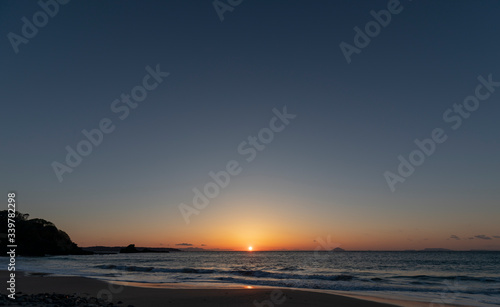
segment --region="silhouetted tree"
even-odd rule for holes
[[[16,211],[14,219],[15,223],[15,239],[17,246],[16,251],[18,255],[31,256],[57,255],[80,254],[91,254],[93,253],[84,251],[76,245],[64,231],[58,229],[52,222],[37,218],[33,219],[28,219],[29,215],[20,213]],[[0,238],[0,255],[5,256],[7,251],[8,240],[7,232],[8,210],[0,211],[0,221],[1,225]]]

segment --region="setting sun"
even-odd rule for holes
[[[250,245],[248,248],[248,251],[252,251],[253,249],[252,245],[251,247]]]

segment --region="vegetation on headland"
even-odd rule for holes
[[[15,242],[17,246],[16,251],[16,255],[28,256],[63,255],[84,255],[93,254],[92,252],[86,251],[80,248],[72,241],[67,233],[57,228],[52,222],[37,218],[29,219],[29,214],[24,214],[16,211],[13,218],[11,214],[10,221],[14,220],[15,228]],[[7,245],[9,245],[7,231],[7,227],[9,220],[9,214],[6,209],[0,212],[0,223],[1,227],[0,234],[0,254],[5,256],[8,249]]]
[[[167,253],[171,251],[181,251],[174,248],[137,248],[132,244],[127,247],[98,247],[80,248],[72,241],[67,233],[57,228],[52,222],[38,218],[29,219],[29,215],[16,211],[13,217],[11,212],[10,222],[14,221],[15,229],[15,236],[16,254],[22,256],[70,255],[91,255],[95,253],[107,253],[116,253],[120,252],[127,253]],[[8,240],[7,226],[9,222],[9,213],[6,209],[0,212],[0,222],[2,226],[0,226],[0,254],[4,257],[9,250],[7,246],[11,244]]]

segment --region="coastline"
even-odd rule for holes
[[[163,306],[167,304],[171,306],[270,306],[355,306],[378,307],[399,306],[418,307],[429,306],[430,302],[423,302],[367,295],[360,293],[341,293],[334,291],[320,291],[305,289],[241,286],[215,287],[180,284],[160,284],[126,283],[109,282],[97,279],[75,276],[63,276],[48,274],[16,271],[16,293],[28,294],[53,293],[71,295],[75,294],[84,297],[97,297],[101,294],[112,294],[112,303],[117,304],[122,301],[121,307],[131,305],[136,307]],[[0,271],[3,280],[8,281],[8,271]],[[5,286],[0,290],[0,294],[8,294]]]

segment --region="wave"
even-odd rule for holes
[[[296,274],[278,273],[261,270],[218,270],[206,269],[184,268],[177,268],[173,269],[136,266],[101,265],[97,265],[95,268],[110,270],[114,270],[134,272],[170,273],[199,274],[214,274],[235,275],[247,277],[266,278],[270,278],[282,280],[285,279],[308,279],[315,280],[338,281],[349,281],[354,280],[355,276],[342,274],[338,275],[305,274]]]
[[[411,279],[431,281],[443,281],[452,280],[461,281],[482,282],[491,283],[500,282],[500,278],[484,277],[462,276],[464,275],[450,276],[435,276],[423,275],[405,276],[401,275],[398,275],[390,277],[396,279],[401,279],[403,278],[407,279]]]
[[[298,280],[279,280],[259,279],[249,280],[244,278],[232,277],[227,277],[218,277],[217,280],[221,282],[228,283],[248,284],[262,286],[285,287],[309,289],[334,290],[337,291],[379,291],[399,293],[403,292],[412,293],[429,293],[437,295],[441,295],[445,293],[449,295],[454,295],[454,292],[450,292],[440,284],[440,287],[416,287],[410,284],[395,284],[383,283],[381,284],[372,282],[354,281],[347,283],[327,283],[317,280],[308,279]],[[467,289],[469,288],[460,290],[460,294],[467,294],[484,295],[496,297],[500,297],[500,290],[495,288],[485,289]],[[500,303],[498,300],[496,304]]]
[[[368,281],[377,282],[386,281],[388,280],[376,277],[369,279],[360,278],[352,275],[344,274],[333,275],[329,274],[299,274],[265,271],[267,270],[254,270],[250,269],[242,270],[220,270],[210,269],[192,268],[188,267],[184,268],[157,268],[149,266],[130,266],[108,265],[98,265],[94,268],[109,270],[136,272],[166,273],[189,274],[213,274],[234,275],[247,277],[264,278],[269,278],[281,280],[288,279],[306,279],[332,281],[351,281],[357,279],[363,281]],[[487,283],[496,283],[500,282],[500,278],[463,276],[440,276],[418,275],[412,276],[396,275],[388,278],[396,280],[401,279],[408,279],[411,284],[432,285],[440,285],[444,281],[461,281]]]
[[[284,267],[277,270],[282,271],[301,271],[304,269],[300,268],[299,268],[295,266],[290,266],[288,267]]]
[[[155,268],[153,267],[148,267],[130,266],[126,266],[108,265],[96,265],[95,268],[111,270],[133,271],[145,272],[149,272],[153,270]]]
[[[185,273],[190,274],[188,273],[197,274],[210,274],[215,272],[214,270],[202,269],[186,268],[178,269],[156,268],[152,267],[132,266],[105,265],[98,265],[94,267],[96,268],[110,270],[130,271],[147,272],[152,272],[175,273]]]
[[[229,271],[229,273],[242,276],[253,277],[262,277],[278,279],[315,279],[319,280],[342,281],[349,281],[355,278],[354,276],[341,274],[339,275],[331,275],[309,274],[311,275],[303,274],[296,274],[276,273],[267,271],[259,270],[232,270],[234,271]],[[223,273],[228,273],[227,271]]]
[[[469,276],[434,276],[424,275],[406,276],[398,275],[381,278],[377,277],[357,276],[345,274],[298,274],[281,272],[280,270],[272,271],[253,269],[237,269],[230,270],[193,268],[189,267],[181,268],[157,268],[149,266],[96,265],[95,268],[106,270],[109,275],[109,270],[114,271],[138,272],[144,275],[144,279],[152,279],[143,274],[165,273],[172,274],[173,280],[191,280],[195,281],[200,279],[200,275],[204,275],[203,280],[230,283],[236,283],[301,288],[343,290],[383,291],[438,292],[448,291],[445,286],[455,287],[463,293],[486,294],[500,294],[500,290],[495,282],[500,282],[500,279],[492,278],[481,278]]]

